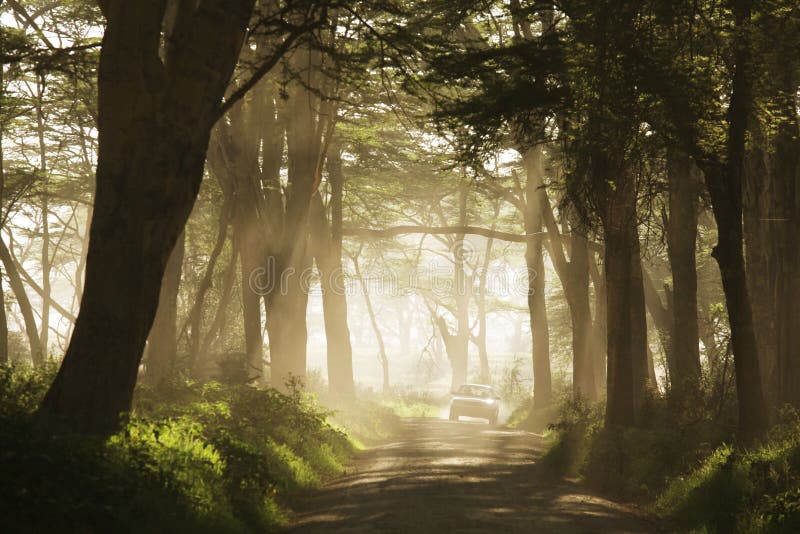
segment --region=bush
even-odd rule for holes
[[[559,473],[572,476],[579,475],[590,485],[617,496],[642,502],[678,531],[727,534],[800,532],[800,416],[790,412],[783,415],[783,423],[772,430],[771,437],[762,446],[749,450],[734,447],[736,406],[715,394],[712,388],[703,388],[697,398],[687,400],[684,406],[678,407],[669,399],[654,396],[646,400],[641,426],[635,428],[608,429],[603,425],[603,405],[590,406],[581,401],[565,401],[560,405],[558,422],[550,426],[550,448],[543,459]]]
[[[139,388],[134,412],[123,429],[105,441],[43,427],[32,414],[52,378],[53,369],[37,370],[0,366],[0,429],[2,484],[3,529],[7,532],[42,532],[65,531],[96,532],[249,532],[274,530],[285,518],[284,508],[298,495],[320,485],[325,478],[340,473],[353,448],[345,433],[326,423],[329,415],[298,389],[287,396],[272,389],[258,389],[242,385],[200,384],[190,383],[174,386],[165,392]]]
[[[569,476],[576,476],[582,473],[593,440],[602,425],[602,417],[603,411],[600,405],[592,406],[582,399],[564,401],[559,412],[559,418],[557,422],[549,426],[551,445],[542,460],[560,473]]]
[[[765,444],[752,450],[739,451],[728,445],[721,446],[696,468],[684,476],[674,478],[656,502],[655,508],[660,514],[686,529],[702,529],[708,532],[723,533],[764,533],[797,532],[800,527],[800,423],[779,426]]]

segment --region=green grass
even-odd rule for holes
[[[735,412],[735,404],[719,411],[718,402],[705,404],[701,397],[693,405],[693,410],[675,411],[662,398],[651,398],[645,408],[647,417],[639,428],[607,429],[603,423],[603,405],[589,406],[581,402],[569,401],[562,404],[557,422],[551,426],[547,437],[551,444],[543,460],[559,474],[580,477],[588,484],[612,496],[638,502],[664,522],[671,531],[716,534],[756,534],[800,532],[800,419],[796,415],[784,417],[785,422],[774,429],[769,439],[754,449],[736,448],[731,415]]]
[[[713,533],[787,533],[800,531],[800,424],[778,429],[764,445],[751,450],[739,451],[728,445],[721,446],[694,469],[682,476],[674,478],[657,500],[653,508],[658,514],[685,529]]]

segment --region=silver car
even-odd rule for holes
[[[450,421],[457,421],[460,416],[466,416],[487,419],[488,423],[493,425],[497,423],[499,412],[499,397],[495,391],[491,386],[478,384],[465,384],[453,392],[453,397],[451,401],[449,417]]]

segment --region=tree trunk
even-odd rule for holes
[[[590,276],[594,290],[594,318],[592,326],[592,343],[593,347],[592,356],[597,394],[598,399],[605,393],[607,367],[607,314],[606,309],[607,303],[604,278],[601,274],[594,254],[590,254],[589,261]]]
[[[595,381],[595,368],[589,344],[592,324],[589,297],[589,251],[588,242],[574,219],[570,245],[570,261],[566,259],[561,235],[545,190],[541,188],[539,192],[543,218],[550,238],[549,250],[552,262],[562,284],[570,314],[572,329],[573,369],[573,395],[577,398],[581,397],[591,402],[596,400],[597,389]]]
[[[15,296],[22,315],[31,351],[31,356],[34,367],[39,367],[44,363],[41,341],[35,320],[34,312],[26,293],[24,285],[9,250],[4,241],[0,238],[0,259],[5,267],[9,282],[10,287]]]
[[[590,346],[592,335],[592,321],[589,297],[589,265],[588,260],[589,250],[585,237],[579,235],[573,227],[573,235],[570,260],[568,264],[568,282],[563,286],[567,297],[572,326],[573,370],[573,396],[582,397],[591,402],[596,400],[597,389],[595,381],[594,363]]]
[[[0,267],[0,364],[4,364],[9,362],[8,328],[8,320],[5,305],[5,292],[2,286],[2,271]],[[0,165],[2,165],[2,158],[0,155]]]
[[[456,234],[453,246],[453,258],[454,264],[453,279],[454,296],[456,312],[456,335],[450,341],[448,349],[452,372],[451,383],[451,389],[455,389],[468,382],[469,340],[470,333],[469,316],[469,303],[472,286],[467,284],[465,269],[465,234]],[[461,185],[459,192],[459,225],[466,225],[467,213],[467,185]]]
[[[480,378],[482,383],[491,384],[491,373],[489,363],[486,335],[487,333],[487,323],[486,300],[488,270],[491,263],[491,255],[493,244],[493,239],[489,238],[486,242],[483,265],[479,274],[479,291],[477,299],[478,331],[476,343],[478,348],[481,373]],[[495,210],[495,219],[499,212],[499,204]]]
[[[42,181],[41,203],[42,225],[42,241],[40,258],[42,274],[42,308],[40,325],[42,358],[46,360],[48,355],[50,320],[51,284],[50,280],[52,265],[50,254],[49,207],[48,185],[49,181],[46,154],[47,150],[44,137],[44,123],[43,98],[44,86],[40,80],[37,84],[36,113],[39,156],[39,169]]]
[[[236,278],[237,270],[237,258],[234,254],[223,276],[223,282],[221,287],[217,309],[208,330],[204,335],[199,353],[201,362],[208,362],[214,342],[219,338],[219,334],[224,330],[228,320],[228,310],[230,306],[233,295],[233,290]],[[248,378],[252,375],[248,372]]]
[[[8,320],[5,305],[5,292],[3,286],[2,270],[0,268],[0,363],[6,363],[9,361],[8,340]],[[0,222],[5,215],[1,209],[4,201],[5,191],[4,156],[3,146],[4,132],[4,121],[0,120]],[[4,99],[5,93],[4,71],[0,66],[0,100]],[[2,238],[0,235],[0,242]]]
[[[673,339],[675,338],[673,316],[672,309],[669,305],[669,298],[666,305],[665,305],[657,291],[655,284],[647,270],[642,265],[642,270],[644,285],[644,292],[646,308],[650,313],[653,324],[656,329],[665,355],[667,371],[667,375],[670,381],[676,372],[675,353],[673,343]]]
[[[185,240],[183,232],[170,255],[162,281],[156,315],[148,336],[145,363],[146,372],[145,377],[147,382],[157,388],[164,386],[175,376],[175,366],[178,349],[177,321],[178,303],[178,295],[180,286],[185,248]]]
[[[549,344],[549,336],[545,296],[545,276],[542,239],[542,201],[541,196],[544,192],[543,187],[543,155],[541,146],[536,146],[525,153],[523,158],[526,170],[526,208],[524,219],[527,238],[525,255],[528,274],[528,306],[530,313],[530,323],[532,339],[533,383],[534,408],[545,408],[552,403],[552,385]]]
[[[626,217],[615,220],[617,224],[604,224],[606,271],[608,357],[606,425],[611,426],[633,426],[638,424],[647,380],[646,327],[644,312],[644,297],[635,218]]]
[[[230,2],[207,0],[190,9],[180,11],[166,36],[163,64],[160,56],[165,3],[108,1],[101,3],[107,23],[100,55],[98,117],[99,145],[95,209],[92,220],[82,305],[64,361],[38,412],[42,415],[68,418],[77,430],[106,435],[118,428],[121,413],[130,411],[142,351],[156,312],[161,283],[169,257],[191,211],[200,186],[209,136],[241,47],[253,6],[253,0]]]
[[[672,150],[668,155],[667,165],[669,196],[669,215],[666,228],[669,259],[673,278],[672,333],[671,343],[673,367],[670,371],[672,394],[680,399],[698,389],[701,371],[699,349],[699,333],[697,299],[696,244],[698,225],[698,209],[700,177],[699,170],[686,154]]]
[[[206,296],[213,284],[214,271],[227,239],[229,222],[231,213],[231,196],[227,194],[220,211],[216,240],[208,259],[203,277],[199,282],[193,305],[189,312],[188,320],[190,329],[189,348],[189,370],[194,372],[200,364],[200,347],[202,339],[202,326]]]
[[[352,257],[354,269],[354,273],[359,282],[364,299],[371,325],[377,341],[378,347],[378,357],[382,370],[382,390],[384,394],[390,393],[390,383],[389,364],[384,341],[371,300],[368,287],[362,275],[359,264],[358,257],[358,253]]]
[[[294,246],[288,263],[284,264],[279,263],[276,272],[280,274],[277,288],[269,296],[269,306],[267,314],[266,327],[269,338],[270,368],[270,381],[273,387],[286,391],[290,383],[296,380],[304,381],[306,373],[307,349],[307,306],[310,287],[312,259],[308,249],[308,234],[304,232],[298,244]]]
[[[327,347],[328,386],[331,393],[341,397],[350,398],[356,395],[353,378],[352,349],[347,318],[347,308],[345,279],[341,259],[341,244],[334,244],[321,197],[316,195],[312,206],[311,221],[311,237],[320,280]],[[341,187],[333,187],[332,197],[338,197],[337,201],[331,200],[333,217],[341,216]],[[329,160],[329,177],[341,172],[341,161],[337,154]]]
[[[800,344],[800,306],[796,298],[800,276],[800,253],[797,246],[797,236],[800,231],[800,202],[797,195],[797,183],[800,177],[800,129],[796,107],[797,61],[791,54],[791,43],[785,42],[767,54],[767,71],[772,82],[764,88],[769,92],[765,96],[777,112],[766,125],[754,122],[751,132],[754,139],[749,152],[743,187],[744,232],[747,280],[752,306],[760,369],[768,403],[771,407],[780,408],[785,404],[800,408],[800,370],[798,348]],[[780,31],[783,23],[770,14],[762,24],[773,31]]]
[[[319,72],[316,53],[311,51],[312,45],[307,42],[293,51],[291,66],[301,79],[290,84],[286,115],[286,136],[288,184],[286,188],[284,217],[274,245],[270,243],[268,271],[274,271],[276,282],[265,300],[270,348],[270,380],[274,387],[283,388],[291,378],[304,379],[306,371],[307,343],[306,310],[310,277],[311,255],[308,250],[309,214],[310,203],[319,183],[322,142],[321,126],[327,118],[315,108],[323,105],[317,95]]]
[[[731,343],[733,348],[739,412],[739,437],[746,443],[752,443],[764,436],[768,427],[768,415],[764,399],[751,302],[748,292],[743,247],[742,208],[742,192],[745,157],[746,131],[752,105],[751,46],[749,34],[752,30],[750,22],[751,2],[742,0],[734,3],[734,15],[736,20],[737,40],[735,46],[735,70],[733,78],[729,117],[727,160],[723,167],[704,169],[705,179],[718,229],[719,239],[711,254],[719,264],[731,330]]]

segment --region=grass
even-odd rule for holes
[[[577,400],[561,403],[557,422],[551,426],[548,435],[550,447],[542,460],[560,474],[580,477],[589,485],[616,497],[637,502],[675,531],[713,534],[747,534],[800,532],[800,417],[789,414],[762,445],[749,449],[735,446],[734,422],[735,404],[717,409],[719,403],[696,399],[691,410],[678,411],[671,409],[664,398],[651,398],[645,408],[647,417],[641,427],[610,430],[603,425],[603,405],[590,406]]]
[[[682,529],[712,533],[787,533],[800,531],[800,424],[795,423],[776,430],[771,438],[755,449],[740,451],[729,445],[722,445],[695,468],[684,475],[674,478],[655,502],[653,509],[660,515],[672,521]]]

